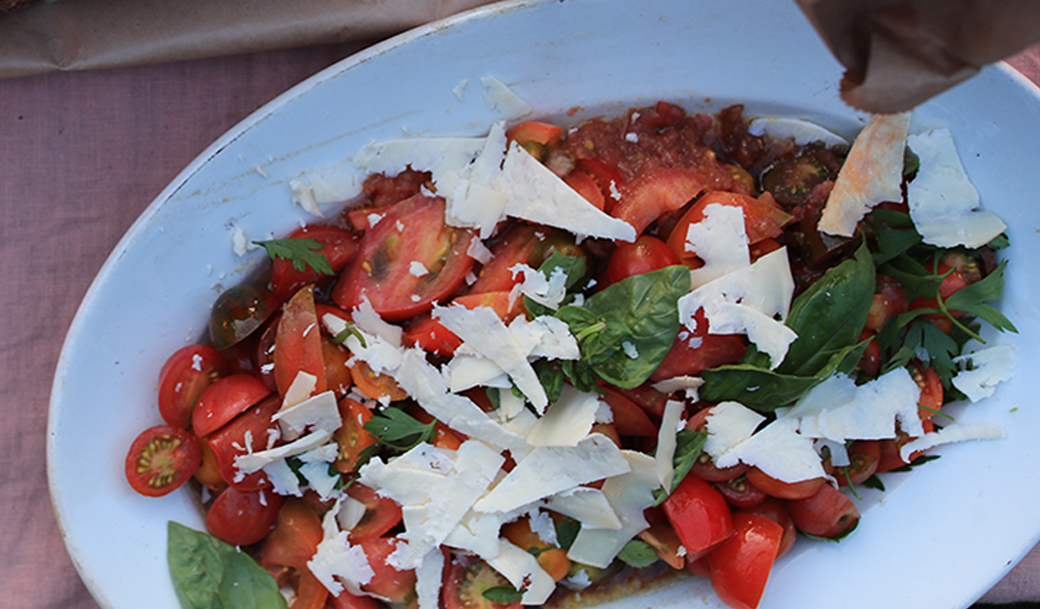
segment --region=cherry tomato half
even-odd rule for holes
[[[270,315],[276,311],[278,302],[273,293],[265,288],[248,284],[243,284],[231,288],[220,295],[212,307],[209,325],[209,335],[211,343],[220,351],[240,342],[257,330]]]
[[[281,399],[276,395],[272,395],[240,414],[228,423],[209,436],[206,440],[212,450],[222,477],[230,485],[243,490],[258,490],[272,485],[262,470],[241,477],[235,463],[235,458],[248,452],[247,448],[258,450],[266,448],[271,433],[279,429],[277,423],[272,423],[271,418],[281,408]]]
[[[275,381],[279,394],[284,397],[299,373],[303,372],[311,375],[316,379],[313,394],[323,393],[327,388],[327,380],[321,340],[321,325],[316,313],[313,285],[302,288],[286,303],[277,327],[273,355]]]
[[[205,437],[222,427],[238,415],[271,394],[270,389],[257,377],[247,374],[237,374],[219,379],[207,387],[199,397],[193,414],[192,423],[193,430],[200,437]]]
[[[206,525],[209,532],[219,539],[233,545],[242,546],[254,544],[265,538],[275,526],[279,511],[284,502],[284,497],[276,493],[263,491],[243,491],[229,486],[214,500],[206,514]]]
[[[388,605],[394,609],[406,609],[416,598],[415,586],[416,580],[415,570],[400,571],[387,564],[387,557],[396,549],[399,539],[392,537],[380,537],[360,543],[374,573],[369,582],[363,585],[361,589],[386,599]]]
[[[323,609],[329,592],[307,567],[307,563],[314,555],[323,537],[321,518],[303,500],[288,498],[278,512],[275,528],[268,537],[262,549],[260,564],[270,571],[277,567],[292,567],[299,575],[296,600],[293,604],[293,609],[300,607],[307,609]]]
[[[504,603],[488,600],[483,593],[490,588],[501,586],[511,586],[507,580],[485,562],[479,559],[465,562],[457,559],[449,562],[446,571],[442,593],[443,606],[447,609],[518,609],[522,606],[519,600],[513,603]]]
[[[614,251],[607,264],[606,272],[609,283],[616,283],[628,277],[661,269],[668,266],[680,264],[678,256],[661,240],[647,235],[642,235],[632,243],[621,243]]]
[[[707,182],[704,176],[693,170],[678,168],[667,168],[656,170],[638,178],[624,187],[620,200],[610,213],[615,217],[625,221],[635,228],[637,234],[642,233],[651,223],[664,214],[681,208],[704,190]]]
[[[687,560],[696,560],[729,537],[733,532],[733,524],[729,506],[724,497],[707,482],[688,474],[662,504],[665,513],[687,552]]]
[[[155,497],[165,495],[178,488],[194,475],[201,462],[201,452],[194,435],[182,428],[169,425],[160,425],[145,430],[135,439],[130,448],[125,463],[125,474],[130,485],[140,494]]]
[[[733,518],[735,534],[708,556],[708,565],[713,589],[723,602],[734,609],[753,609],[758,606],[778,551],[784,530],[779,524],[763,516],[750,513],[736,513]]]
[[[787,509],[794,523],[798,529],[811,535],[828,538],[834,538],[846,533],[859,522],[859,513],[854,503],[843,493],[829,484],[823,484],[815,495],[806,498],[787,502]]]
[[[192,412],[199,397],[203,390],[218,378],[226,373],[226,366],[223,358],[218,351],[208,346],[195,344],[180,348],[166,361],[159,375],[158,406],[160,414],[166,423],[187,429],[192,423]]]
[[[314,239],[323,247],[316,252],[328,260],[334,274],[338,274],[357,253],[357,234],[345,229],[329,225],[314,225],[300,228],[289,235],[289,239]],[[334,276],[325,275],[306,265],[303,271],[295,268],[293,261],[277,257],[272,263],[272,271],[271,284],[273,293],[279,301],[285,302],[302,287],[309,284],[320,284],[332,280]]]
[[[746,474],[749,481],[768,495],[782,499],[803,499],[816,493],[820,487],[826,485],[823,477],[815,478],[791,483],[779,480],[766,474],[756,467],[751,467]]]

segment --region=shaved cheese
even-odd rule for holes
[[[593,425],[601,403],[597,394],[582,393],[570,385],[564,385],[560,396],[535,423],[526,440],[533,446],[577,446],[578,442],[587,436]]]
[[[489,109],[496,110],[504,120],[514,120],[532,112],[532,107],[499,79],[491,75],[486,75],[479,80],[484,88],[484,97]]]
[[[666,489],[671,489],[674,475],[674,456],[676,448],[676,434],[678,430],[681,416],[685,406],[683,402],[674,400],[667,400],[665,406],[658,432],[658,441],[655,456],[656,469],[661,486]]]
[[[969,398],[971,402],[976,402],[992,395],[997,385],[1010,379],[1013,375],[1013,371],[1017,350],[1014,345],[1005,343],[981,349],[958,357],[953,360],[961,370],[952,378],[952,384]]]
[[[377,336],[394,347],[400,348],[402,344],[402,338],[403,332],[402,328],[384,321],[374,309],[366,296],[362,296],[361,302],[352,313],[353,319],[358,329],[372,335]]]
[[[342,420],[340,416],[335,393],[330,390],[311,397],[293,406],[281,409],[272,417],[272,421],[278,421],[284,438],[294,439],[302,434],[308,428],[324,429],[330,431],[335,431],[341,426]]]
[[[415,586],[419,609],[439,609],[440,592],[442,583],[445,559],[444,555],[439,548],[430,551],[422,558],[418,567],[415,571],[416,577],[416,586]]]
[[[315,553],[307,563],[307,567],[311,572],[331,594],[338,595],[344,591],[344,581],[347,590],[356,595],[363,595],[359,587],[368,583],[375,575],[361,546],[352,546],[347,539],[349,532],[343,531],[330,538],[323,539],[319,544]]]
[[[791,117],[758,117],[749,121],[748,132],[755,136],[768,135],[774,139],[792,141],[797,145],[804,145],[814,142],[821,142],[827,146],[848,146],[848,141],[843,137],[819,125],[807,120]]]
[[[684,250],[695,254],[705,262],[704,267],[691,270],[691,287],[696,288],[727,273],[750,265],[750,256],[744,218],[743,207],[713,203],[704,207],[704,220],[688,225]]]
[[[493,558],[487,559],[487,563],[509,581],[515,588],[525,590],[521,602],[525,605],[540,605],[545,602],[555,589],[555,581],[539,564],[534,555],[504,539],[500,539],[500,553]]]
[[[269,463],[291,456],[299,455],[314,449],[327,442],[333,436],[333,431],[318,429],[292,442],[273,448],[262,451],[252,452],[236,456],[234,460],[235,467],[238,472],[245,475],[258,471]]]
[[[581,522],[583,528],[595,529],[602,528],[615,530],[620,529],[622,525],[602,490],[591,487],[580,486],[551,496],[541,501],[548,509],[570,517]]]
[[[736,402],[728,401],[715,405],[705,419],[705,429],[707,436],[703,449],[712,458],[717,459],[751,436],[754,432],[765,420],[764,416]]]
[[[914,453],[925,450],[943,444],[973,440],[998,439],[1006,437],[1004,430],[990,425],[953,423],[937,431],[927,433],[920,437],[905,444],[900,450],[900,456],[906,463]]]
[[[826,234],[848,237],[852,236],[858,223],[868,211],[880,202],[891,201],[898,202],[902,200],[901,186],[906,142],[911,113],[875,115],[855,140],[842,167],[822,213],[817,229]]]
[[[782,481],[791,483],[825,476],[820,457],[814,448],[813,440],[797,433],[798,420],[782,418],[774,421],[716,459],[714,464],[721,468],[729,467],[741,462],[758,468],[767,475]]]

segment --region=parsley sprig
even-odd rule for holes
[[[397,406],[391,406],[376,414],[364,425],[364,429],[370,433],[379,444],[401,452],[405,452],[424,442],[432,440],[435,434],[435,420],[428,423],[422,423]]]
[[[327,258],[317,251],[324,249],[324,245],[312,238],[286,238],[281,239],[262,241],[254,241],[253,243],[264,247],[271,260],[282,259],[292,262],[293,268],[298,271],[305,272],[308,266],[316,272],[325,275],[334,275],[335,272]]]

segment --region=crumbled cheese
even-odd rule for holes
[[[240,257],[245,256],[248,252],[260,247],[260,246],[250,242],[247,238],[242,228],[236,227],[232,235],[232,243],[233,251]]]
[[[559,267],[553,269],[548,279],[543,273],[524,264],[517,264],[509,269],[515,278],[517,274],[522,274],[523,280],[516,284],[513,289],[537,303],[552,310],[557,310],[566,295],[566,286],[567,274]]]
[[[399,348],[402,344],[403,331],[401,327],[384,321],[374,309],[367,297],[363,296],[361,301],[352,314],[353,319],[358,329],[378,337],[388,342],[391,346]]]
[[[419,278],[429,274],[429,271],[426,267],[422,262],[415,260],[417,261],[411,261],[409,265],[409,273],[413,276]]]
[[[321,429],[331,431],[337,430],[342,423],[334,391],[329,390],[314,396],[287,408],[283,407],[272,417],[272,421],[278,421],[284,438],[294,439],[300,436],[307,428]]]
[[[292,194],[292,203],[299,206],[305,211],[315,217],[319,218],[323,218],[323,214],[321,210],[310,186],[298,180],[290,180],[289,184]]]
[[[416,591],[419,609],[439,609],[440,592],[443,579],[445,557],[439,548],[432,549],[423,557],[415,571],[416,577]]]
[[[502,81],[491,75],[481,77],[480,83],[484,88],[484,98],[489,110],[497,110],[502,119],[508,121],[517,119],[529,114],[532,110],[531,106],[520,97]]]
[[[1012,378],[1017,350],[1011,343],[1002,343],[974,351],[958,357],[953,360],[960,370],[952,379],[953,385],[974,403],[993,394],[997,385]]]
[[[662,393],[671,394],[679,391],[683,391],[686,397],[695,402],[699,400],[698,390],[704,383],[703,379],[696,377],[686,375],[682,375],[656,382],[650,385],[656,390]]]
[[[375,574],[362,547],[358,545],[351,545],[348,540],[348,532],[342,531],[331,537],[324,538],[319,544],[316,552],[307,563],[307,567],[330,593],[337,596],[345,589],[356,595],[362,595],[360,587],[372,580]]]

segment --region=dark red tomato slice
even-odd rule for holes
[[[654,237],[646,235],[640,235],[634,243],[620,243],[611,255],[606,268],[607,279],[611,284],[616,283],[628,277],[646,273],[681,263],[677,255],[662,241]]]
[[[322,333],[315,306],[313,286],[306,286],[298,291],[285,305],[277,328],[273,358],[275,379],[279,394],[284,397],[299,373],[304,372],[315,377],[315,387],[312,394],[323,393],[327,388],[327,379],[321,339]]]
[[[158,404],[160,414],[166,423],[187,429],[192,424],[192,412],[199,397],[203,390],[218,378],[226,373],[227,367],[221,354],[211,347],[197,344],[183,347],[175,352],[165,363],[159,375]]]
[[[242,491],[229,486],[214,500],[206,514],[206,524],[209,532],[219,539],[236,546],[247,546],[258,542],[265,538],[275,526],[279,511],[284,502],[284,497],[273,492],[259,491]]]
[[[263,381],[254,376],[246,374],[236,374],[219,379],[207,387],[199,397],[192,417],[192,428],[198,437],[205,437],[219,429],[240,414],[270,395],[271,391]]]
[[[632,389],[620,388],[601,381],[597,384],[603,389],[618,393],[625,397],[638,406],[653,420],[658,421],[663,414],[666,403],[671,396],[653,388],[651,381]]]
[[[835,467],[833,475],[840,486],[856,486],[861,484],[871,477],[877,470],[880,457],[880,446],[877,440],[860,440],[852,443],[847,450],[850,465]]]
[[[272,422],[272,416],[281,408],[281,399],[276,395],[272,395],[239,415],[231,421],[209,436],[206,440],[213,452],[221,475],[228,484],[242,490],[259,490],[270,486],[270,481],[262,470],[241,477],[234,463],[236,457],[245,454],[247,445],[254,450],[266,449],[270,432],[275,432],[279,429],[277,423]]]
[[[140,494],[154,497],[166,495],[179,487],[192,477],[201,464],[201,453],[194,435],[182,428],[170,425],[160,425],[145,430],[135,439],[130,448],[125,461],[125,474],[130,485]]]
[[[613,416],[613,422],[618,433],[623,436],[653,437],[657,435],[657,428],[643,409],[619,392],[610,387],[604,387],[606,393],[601,397],[611,408]]]
[[[807,534],[828,538],[838,537],[848,532],[858,523],[859,513],[854,503],[843,493],[829,484],[823,484],[816,493],[809,497],[788,502],[787,509],[796,527]]]
[[[516,221],[492,241],[488,247],[494,257],[483,265],[477,275],[477,280],[470,288],[469,293],[473,294],[489,292],[510,291],[520,278],[514,278],[511,268],[517,264],[527,264],[536,245],[539,241],[537,233],[539,229],[533,225]]]
[[[765,499],[767,495],[748,481],[746,476],[738,476],[738,477],[725,481],[713,483],[714,488],[719,491],[730,505],[739,508],[751,507],[759,503]]]
[[[588,173],[581,171],[573,171],[564,176],[564,182],[594,206],[601,210],[605,210],[606,201],[603,193],[593,177]]]
[[[362,548],[374,573],[372,579],[361,589],[386,599],[388,605],[394,609],[404,609],[413,603],[417,598],[415,590],[416,575],[414,570],[400,571],[387,564],[387,558],[396,548],[399,541],[396,537],[379,537],[359,544]]]
[[[718,366],[737,363],[743,357],[747,347],[744,336],[736,334],[707,334],[707,323],[697,323],[698,330],[692,333],[685,328],[680,329],[671,348],[658,368],[649,378],[653,383],[679,376],[698,376],[704,371]],[[702,309],[696,315],[703,316]],[[705,333],[701,335],[702,327]]]
[[[314,225],[300,228],[289,235],[289,239],[314,239],[323,247],[315,251],[328,260],[335,275],[326,275],[305,264],[303,271],[296,269],[292,261],[281,258],[272,260],[271,289],[279,301],[286,301],[305,285],[322,283],[331,279],[343,269],[357,253],[358,235],[351,231],[331,225]]]
[[[707,182],[701,174],[692,170],[677,168],[667,168],[653,171],[638,178],[624,187],[621,198],[611,212],[614,217],[626,221],[635,228],[637,234],[641,234],[654,220],[668,212],[680,209],[704,190]]]
[[[816,493],[820,487],[826,485],[823,477],[800,481],[791,483],[779,480],[766,474],[756,467],[752,467],[745,473],[750,481],[768,495],[782,499],[794,500],[808,497]]]
[[[507,580],[484,561],[478,559],[465,561],[456,559],[448,561],[442,591],[442,604],[445,609],[519,609],[522,605],[519,600],[513,603],[505,603],[488,600],[483,593],[491,588],[511,585]]]
[[[736,513],[733,518],[735,534],[708,556],[708,565],[713,589],[723,602],[734,609],[755,609],[759,604],[771,571],[783,533],[783,528],[775,522],[763,516],[749,513]]]
[[[619,198],[622,186],[625,180],[620,170],[614,165],[600,159],[592,158],[580,158],[575,161],[575,169],[573,173],[581,172],[590,175],[601,192],[604,203],[604,211],[611,213]]]
[[[366,233],[360,242],[358,254],[342,274],[332,293],[333,301],[345,310],[353,310],[367,297],[376,313],[388,321],[400,321],[414,316],[432,308],[434,302],[446,302],[462,283],[475,262],[466,252],[474,235],[472,231],[446,226],[444,220],[444,200],[419,194],[389,207],[380,222]]]
[[[220,295],[212,307],[209,324],[209,336],[212,344],[217,350],[222,350],[238,343],[250,335],[261,326],[268,317],[276,311],[279,303],[272,292],[260,286],[242,284],[231,288]]]
[[[376,442],[372,435],[364,427],[372,417],[371,411],[359,402],[349,398],[343,398],[337,403],[342,422],[341,427],[334,433],[333,438],[339,446],[338,456],[334,464],[340,473],[349,473],[356,468],[362,451]]]
[[[745,226],[749,244],[754,244],[764,239],[778,237],[783,231],[783,227],[793,220],[792,216],[779,207],[771,197],[758,199],[746,195],[724,191],[711,191],[703,196],[684,214],[673,228],[667,241],[668,246],[684,260],[695,256],[685,250],[688,225],[701,222],[704,218],[704,210],[708,205],[715,204],[740,207],[744,210]]]
[[[390,498],[380,496],[368,486],[355,482],[346,489],[347,495],[366,506],[366,511],[363,517],[351,530],[348,537],[350,543],[357,544],[381,537],[395,527],[402,519],[402,512],[400,506]]]
[[[279,511],[275,527],[262,547],[260,564],[269,571],[279,567],[289,567],[296,570],[299,575],[296,601],[292,604],[293,609],[323,609],[329,592],[307,567],[307,563],[313,556],[323,537],[321,518],[301,499],[288,498]]]
[[[662,504],[665,513],[687,552],[687,560],[694,560],[705,555],[733,533],[733,524],[730,509],[724,497],[708,483],[695,476],[687,475]]]
[[[764,500],[752,506],[740,509],[739,511],[761,515],[781,525],[784,531],[777,552],[777,558],[784,555],[794,544],[797,537],[797,530],[788,512],[784,501],[771,497],[766,497]]]

